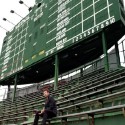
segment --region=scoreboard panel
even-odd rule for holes
[[[1,78],[1,79],[5,77],[6,76],[8,76],[17,71],[22,69],[23,67],[23,60],[25,48],[26,41],[27,37],[28,21],[28,17],[26,17],[24,21],[23,19],[22,22],[15,27],[5,38],[3,44],[1,55],[0,62]]]
[[[119,0],[37,0],[35,5],[30,13],[17,25],[16,25],[12,31],[8,33],[4,40],[1,54],[0,65],[0,79],[3,79],[8,76],[12,74],[17,72],[26,67],[55,53],[59,51],[64,49],[70,45],[72,45],[80,41],[84,41],[85,38],[92,34],[94,34],[100,31],[105,27],[110,25],[120,20],[121,20],[119,8]]]
[[[55,1],[57,0],[50,0],[49,14],[48,17],[48,28],[47,34],[48,38],[46,43],[49,48],[46,52],[46,55],[48,55],[63,48],[68,45],[78,41],[81,39],[83,39],[89,35],[96,32],[113,23],[118,19],[120,18],[119,15],[118,1],[110,0],[58,0],[58,2]]]

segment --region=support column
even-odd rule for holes
[[[9,98],[10,90],[10,85],[8,85],[8,87],[7,98]]]
[[[115,47],[116,53],[117,64],[118,68],[121,68],[120,58],[118,46],[118,43],[115,43]]]
[[[104,57],[104,61],[105,71],[108,71],[109,69],[109,63],[107,49],[107,45],[104,31],[102,31],[102,39],[103,49]]]
[[[58,85],[58,81],[59,71],[59,64],[58,55],[55,55],[55,79],[54,86],[54,90],[57,90]]]
[[[81,68],[80,71],[80,77],[83,77],[83,68]]]
[[[8,85],[8,91],[10,91],[10,85]]]
[[[14,88],[13,93],[12,102],[14,102],[15,97],[16,93],[17,81],[17,76],[16,74],[14,81]]]

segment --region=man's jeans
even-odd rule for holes
[[[50,110],[45,110],[44,113],[40,114],[38,114],[42,111],[36,111],[35,117],[33,125],[38,125],[39,117],[40,116],[43,118],[42,123],[42,125],[46,125],[47,118],[48,119],[55,117],[56,117],[56,114],[54,113]]]

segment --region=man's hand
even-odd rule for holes
[[[38,114],[40,114],[44,113],[45,109],[43,109],[42,108],[41,113]]]
[[[41,109],[41,115],[45,110],[44,108],[42,111]]]

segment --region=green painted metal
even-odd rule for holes
[[[80,75],[82,78],[83,74],[83,68],[81,68],[80,71]]]
[[[54,90],[57,90],[58,85],[58,81],[59,69],[59,64],[58,55],[55,55],[55,79],[54,86]]]
[[[115,46],[116,54],[117,64],[118,68],[121,68],[120,58],[118,46],[118,43],[116,43]]]
[[[113,79],[116,77],[117,78],[124,75],[124,70],[115,70],[117,71],[113,71],[107,72],[101,75],[102,78],[97,79],[98,74],[94,72],[92,76],[93,80],[92,79],[93,83],[91,81],[90,74],[88,75],[83,79],[79,79],[81,85],[77,86],[72,84],[74,88],[72,91],[71,88],[66,89],[65,93],[61,94],[60,93],[59,99],[61,99],[60,102],[64,102],[66,104],[59,105],[59,108],[62,108],[67,107],[72,105],[73,106],[65,110],[66,109],[63,110],[64,114],[63,115],[71,114],[75,113],[79,113],[83,111],[85,113],[85,111],[99,110],[102,108],[103,112],[90,113],[83,114],[85,115],[78,115],[74,117],[68,117],[68,122],[64,122],[64,120],[58,119],[52,119],[51,122],[52,125],[56,124],[58,125],[62,124],[63,125],[67,124],[69,125],[73,125],[77,124],[82,125],[88,125],[89,123],[95,123],[91,125],[115,125],[119,124],[120,125],[124,125],[125,121],[124,113],[124,108],[122,107],[119,109],[114,110],[104,111],[103,108],[110,108],[114,106],[118,106],[123,105],[125,104],[125,94],[116,94],[116,88],[112,87],[115,86],[113,81],[111,80],[118,81]],[[23,96],[21,100],[17,98],[16,97],[15,103],[10,104],[6,105],[8,102],[8,100],[3,102],[4,106],[0,108],[7,109],[2,112],[8,116],[3,116],[9,118],[11,115],[13,119],[15,115],[13,117],[12,114],[18,113],[17,115],[21,117],[25,113],[21,113],[30,110],[32,114],[33,112],[31,107],[38,108],[43,103],[40,101],[44,101],[44,97],[43,99],[39,94],[34,95],[34,97],[32,93],[31,94],[27,94],[27,97]],[[90,84],[92,85],[89,87],[91,96],[90,99],[86,98],[87,95],[83,94],[82,93],[83,89],[79,90],[80,87],[85,87],[85,90],[87,90],[86,85],[87,85]],[[104,88],[107,90],[102,93],[98,92],[94,94],[95,91],[91,90],[92,89],[94,84],[99,87],[98,91]],[[32,124],[34,119],[34,115],[33,115],[25,121],[30,125]],[[114,88],[112,92],[114,93],[107,93],[108,88],[109,90],[109,85],[106,81],[110,81],[112,88]],[[107,85],[98,86],[100,82],[95,83],[97,80],[100,81],[99,79],[103,80],[102,84],[103,83],[107,83]],[[7,122],[6,120],[6,124],[10,124],[11,122],[15,122],[16,125],[18,121],[18,120],[12,121],[8,120]],[[122,88],[118,86],[117,91],[121,93],[121,89],[125,89],[124,85]],[[123,79],[122,78],[119,80],[119,84],[124,83]],[[85,104],[81,105],[75,106],[75,104],[80,103],[84,102],[83,103]],[[56,62],[58,62],[58,56],[57,54],[55,58]],[[94,122],[92,121],[91,117],[94,113]],[[66,100],[63,98],[69,95],[68,100]],[[111,98],[107,97],[101,99],[104,95],[106,96],[110,96]],[[82,97],[82,94],[85,98],[79,98],[79,99],[76,97]],[[42,118],[41,117],[39,123],[41,123]],[[88,114],[89,114],[89,120],[87,119]],[[67,85],[66,85],[62,87],[66,88]],[[75,101],[70,101],[70,104],[69,101],[70,99]],[[8,114],[7,113],[8,111],[12,111]],[[16,75],[15,80],[16,82],[17,77]],[[60,90],[59,90],[55,93],[57,94]],[[62,92],[63,91],[65,90],[62,88]],[[110,94],[114,95],[111,97]],[[78,94],[81,90],[81,95],[80,93]],[[25,102],[20,102],[22,100]],[[32,106],[32,103],[36,103],[34,104]],[[54,92],[53,90],[50,92]],[[15,105],[16,103],[16,107],[15,109]],[[24,108],[27,110],[23,110]],[[42,106],[41,108],[38,109],[42,109]],[[73,90],[77,89],[76,90],[76,91]],[[27,102],[26,103],[26,104],[23,103]],[[39,106],[36,105],[40,104],[39,105]],[[22,110],[20,110],[21,107]],[[73,93],[71,92],[74,91]],[[77,98],[76,100],[74,99]]]
[[[36,0],[36,3],[42,3],[40,4],[35,4],[31,12],[14,27],[12,31],[8,32],[4,40],[1,54],[0,63],[0,79],[3,79],[29,66],[30,66],[38,61],[41,61],[60,51],[81,41],[82,41],[91,35],[96,33],[100,31],[104,28],[118,21],[123,17],[122,22],[124,19],[124,12],[121,16],[121,11],[119,11],[119,0],[65,0],[67,1],[61,0]]]
[[[7,98],[9,98],[10,91],[11,87],[12,86],[8,85],[8,89]]]
[[[17,76],[16,74],[14,81],[14,86],[13,95],[12,102],[14,102],[16,93],[17,83]]]
[[[107,45],[104,31],[102,31],[102,41],[103,47],[104,57],[104,61],[105,71],[108,71],[109,69],[109,62],[108,58]]]

